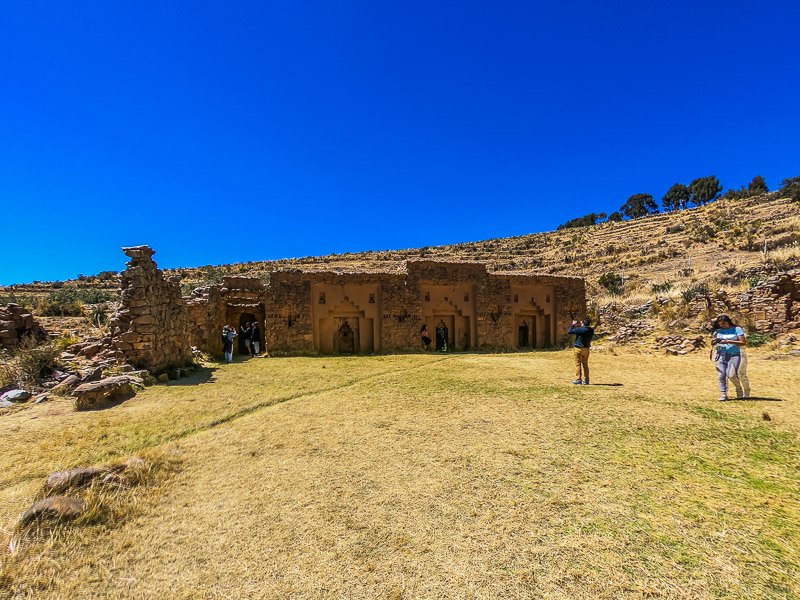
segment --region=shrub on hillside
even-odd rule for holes
[[[612,272],[607,272],[598,278],[598,283],[611,293],[616,295],[622,291],[623,279],[619,274]]]
[[[701,296],[710,293],[709,286],[705,283],[699,283],[691,286],[684,290],[681,294],[684,303],[688,303],[695,299],[697,296]]]
[[[106,290],[86,289],[79,289],[72,287],[64,287],[49,294],[44,300],[40,301],[37,307],[37,313],[43,316],[83,316],[83,304],[98,304],[116,299],[115,294]]]

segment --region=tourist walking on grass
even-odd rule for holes
[[[590,385],[589,370],[589,358],[591,343],[594,333],[594,329],[590,326],[591,322],[588,317],[580,321],[573,320],[568,332],[576,336],[573,348],[576,368],[576,380],[571,383],[576,385]]]
[[[721,394],[719,401],[728,401],[728,378],[732,382],[736,390],[737,398],[747,397],[742,387],[739,375],[742,359],[741,348],[746,345],[746,337],[743,328],[735,325],[730,317],[724,314],[717,317],[713,323],[712,344],[715,348],[715,362]]]
[[[253,350],[253,354],[257,356],[260,354],[260,330],[258,326],[257,322],[253,322],[251,329],[251,342]]]
[[[251,329],[251,325],[248,321],[244,326],[241,326],[241,332],[248,355],[252,356],[251,341],[251,335],[252,331]]]

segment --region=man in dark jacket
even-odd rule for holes
[[[260,355],[260,330],[257,322],[253,322],[251,329],[251,342],[254,353],[254,355]]]
[[[573,351],[574,352],[576,368],[576,380],[571,383],[578,385],[589,385],[589,367],[588,362],[592,337],[594,334],[594,330],[590,325],[591,321],[588,317],[579,322],[574,320],[567,333],[576,335]],[[583,381],[581,378],[581,372],[583,369]]]

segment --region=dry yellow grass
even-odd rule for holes
[[[52,540],[0,557],[0,588],[10,597],[93,598],[798,598],[800,590],[795,574],[800,558],[800,416],[796,361],[767,361],[751,351],[750,376],[755,394],[783,400],[716,403],[715,376],[707,356],[665,357],[595,353],[592,360],[594,383],[623,385],[571,386],[571,354],[558,351],[503,355],[428,355],[254,360],[217,369],[206,384],[157,386],[118,406],[103,411],[59,414],[64,405],[40,406],[1,418],[12,452],[2,456],[0,509],[4,523],[26,506],[45,472],[143,450],[155,459],[179,461],[182,469],[152,489],[124,523],[72,527]]]

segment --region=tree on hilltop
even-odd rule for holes
[[[698,206],[703,205],[715,199],[722,191],[722,186],[715,175],[705,177],[696,179],[687,187],[690,193],[690,202]]]
[[[609,215],[607,220],[610,222],[619,222],[623,220],[624,216],[621,212],[617,211],[615,211]]]
[[[781,182],[780,197],[783,198],[789,198],[796,202],[800,202],[800,176],[785,179]]]
[[[641,193],[630,197],[624,205],[619,210],[627,217],[632,219],[644,216],[653,213],[658,212],[658,208],[656,203],[653,199],[652,195]]]
[[[680,183],[675,183],[667,192],[662,199],[662,205],[665,210],[677,210],[685,208],[688,204],[691,196],[688,187]]]
[[[748,185],[748,191],[753,195],[758,195],[768,193],[769,189],[763,176],[757,175]]]
[[[606,213],[590,213],[590,214],[570,220],[565,223],[558,226],[557,230],[595,225],[599,221],[601,221],[607,217]]]

